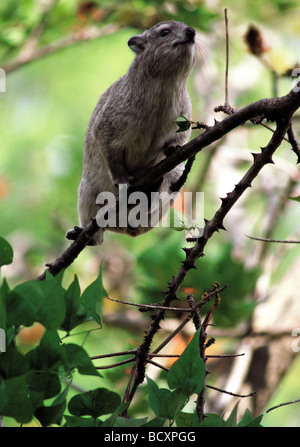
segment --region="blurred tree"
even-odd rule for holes
[[[285,94],[291,87],[291,78],[284,75],[299,64],[300,33],[298,1],[275,0],[238,2],[234,0],[210,2],[197,0],[157,1],[115,1],[3,0],[0,5],[0,64],[7,74],[7,92],[0,92],[2,149],[0,159],[1,234],[8,236],[18,253],[11,270],[12,281],[33,277],[40,273],[42,264],[57,256],[67,244],[63,239],[65,230],[76,223],[76,192],[81,168],[82,142],[90,113],[101,92],[126,70],[130,62],[130,51],[124,52],[125,41],[137,30],[144,29],[161,20],[181,20],[199,29],[200,58],[204,64],[198,66],[190,83],[193,98],[195,119],[209,123],[216,117],[213,108],[223,102],[224,41],[223,6],[228,7],[230,26],[229,92],[231,105],[237,108],[266,96]],[[245,234],[267,237],[299,239],[299,231],[295,224],[299,218],[299,205],[288,200],[290,196],[299,195],[299,170],[295,165],[296,156],[285,145],[274,157],[275,166],[268,166],[256,180],[251,192],[236,205],[226,220],[227,234],[214,235],[205,258],[197,264],[198,270],[191,272],[183,285],[187,288],[194,288],[198,297],[216,280],[230,286],[223,292],[221,304],[214,314],[214,322],[225,337],[232,328],[237,338],[250,333],[235,349],[248,351],[248,360],[243,363],[243,375],[234,361],[230,372],[228,362],[217,378],[222,387],[236,382],[236,392],[246,393],[249,388],[259,390],[253,410],[261,413],[295,357],[288,335],[297,324],[297,270],[299,254],[297,246],[279,246],[244,238]],[[160,301],[161,292],[184,258],[182,233],[169,233],[166,239],[164,228],[135,241],[113,235],[99,253],[88,249],[70,269],[69,278],[78,270],[88,283],[96,275],[102,256],[106,256],[105,273],[107,287],[115,297],[133,296],[136,302]],[[204,191],[206,196],[205,213],[209,218],[219,205],[219,199],[232,189],[252,162],[250,151],[255,151],[269,139],[269,130],[261,128],[251,129],[245,125],[199,155],[187,189]],[[262,30],[263,45],[259,55],[245,44],[244,38],[249,23]],[[214,397],[208,401],[212,409],[224,409],[228,402]],[[264,309],[263,322],[259,316]],[[237,377],[235,367],[241,372]]]

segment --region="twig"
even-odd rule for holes
[[[7,74],[21,67],[22,66],[53,53],[71,46],[79,42],[96,39],[115,32],[119,29],[118,25],[110,24],[100,28],[93,26],[89,26],[61,39],[61,40],[45,45],[30,52],[23,52],[14,59],[6,63],[2,64],[2,68],[4,69]]]
[[[169,369],[162,365],[158,364],[158,363],[153,361],[149,359],[148,358],[147,363],[149,363],[167,372],[169,371]]]
[[[188,301],[190,306],[190,310],[193,314],[193,322],[196,329],[197,331],[201,324],[201,319],[199,309],[199,307],[196,307],[196,303],[193,296],[192,295],[188,295],[187,298]]]
[[[261,237],[257,237],[246,235],[249,239],[266,242],[275,243],[295,244],[299,244],[300,242],[299,240],[282,240],[266,238]]]
[[[228,394],[235,397],[240,397],[242,398],[251,397],[256,394],[256,392],[252,392],[248,394],[244,395],[238,394],[224,390],[214,386],[210,385],[206,385],[206,387],[222,393]]]
[[[100,355],[91,356],[90,359],[92,360],[106,358],[115,356],[119,356],[128,354],[132,354],[137,352],[137,348],[134,349],[125,351],[124,351],[112,353]]]
[[[246,355],[243,353],[239,354],[229,354],[213,355],[206,355],[206,358],[232,358]]]
[[[275,131],[272,127],[262,122],[259,123],[259,124],[269,130],[274,133]],[[289,142],[289,139],[285,137],[284,136],[283,140]]]
[[[127,305],[138,307],[142,309],[153,309],[157,310],[157,309],[174,311],[181,312],[190,312],[190,309],[184,308],[169,307],[165,306],[161,306],[159,303],[155,304],[149,304],[151,305],[143,304],[133,303],[120,300],[111,298],[107,296],[106,298],[112,301]]]
[[[212,307],[208,312],[202,323],[200,319],[200,315],[197,314],[197,318],[193,320],[195,325],[196,331],[200,326],[199,346],[200,356],[205,366],[207,361],[206,352],[206,348],[210,345],[206,341],[207,336],[206,333],[206,329],[212,316],[213,310],[214,312],[220,301],[220,297],[218,292],[215,295],[214,303]],[[205,416],[204,408],[205,404],[205,400],[206,394],[205,396],[206,386],[206,379],[205,379],[202,390],[198,395],[196,403],[196,411],[198,418],[199,423],[201,423]],[[215,292],[220,285],[217,281],[212,285]],[[206,372],[207,375],[207,369]]]
[[[196,303],[193,309],[190,309],[190,315],[188,315],[176,329],[152,352],[152,354],[156,354],[157,353],[164,347],[168,344],[170,340],[174,338],[191,319],[199,307],[207,302],[209,298],[213,296],[217,293],[219,293],[227,287],[226,285],[224,286],[219,288],[207,294],[204,299]]]
[[[228,26],[228,22],[227,9],[226,7],[224,11],[225,21],[226,43],[226,58],[225,77],[225,107],[227,107],[229,106],[228,87],[228,80],[229,60],[229,43]]]
[[[166,311],[161,309],[157,311],[157,312],[145,336],[143,341],[140,346],[136,357],[136,361],[130,375],[130,379],[128,384],[123,398],[123,402],[131,402],[140,383],[142,383],[144,379],[145,371],[145,367],[149,353],[150,347],[155,333],[159,330],[160,326],[159,327],[160,321],[164,318]],[[180,332],[185,325],[189,322],[193,315],[192,311],[177,328],[152,352],[155,354],[159,352],[176,334]],[[168,305],[170,301],[167,298],[166,293],[163,302]],[[127,416],[127,408],[122,414],[122,416]],[[132,380],[135,375],[135,379],[130,390]],[[197,305],[201,305],[200,301]],[[217,293],[215,290],[213,294]]]
[[[292,124],[292,122],[287,133],[288,136],[288,140],[291,145],[293,151],[297,156],[297,163],[300,163],[300,148],[296,140],[293,129]]]
[[[283,406],[285,406],[296,403],[300,402],[300,399],[296,399],[296,400],[283,403],[280,404],[272,407],[267,410],[266,413],[267,413]]]
[[[131,363],[134,361],[135,361],[136,357],[132,357],[132,358],[118,362],[117,362],[113,364],[102,366],[96,366],[95,368],[100,370],[103,369],[108,369],[112,368],[126,364]]]

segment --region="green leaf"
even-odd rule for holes
[[[204,416],[206,416],[199,426],[204,427],[223,427],[225,424],[225,422],[222,417],[217,414],[212,413],[208,413]]]
[[[60,425],[61,423],[66,406],[66,397],[69,389],[68,385],[63,392],[57,396],[57,398],[53,401],[52,405],[48,407],[44,406],[37,408],[34,414],[36,418],[40,421],[43,427],[46,427],[52,424],[56,424]]]
[[[298,197],[289,197],[289,199],[295,201],[300,202],[300,196],[296,196]]]
[[[171,392],[162,403],[160,409],[159,416],[162,417],[173,420],[176,416],[179,411],[185,406],[188,400],[189,396],[185,389],[179,388]]]
[[[238,401],[232,410],[227,420],[225,421],[224,426],[229,427],[236,427],[237,423],[237,414],[238,406],[239,402]]]
[[[66,361],[66,365],[69,370],[76,368],[80,374],[89,375],[101,376],[100,374],[93,364],[85,350],[80,346],[75,344],[71,344],[62,345],[65,352]]]
[[[146,423],[141,426],[143,427],[163,427],[166,419],[165,418],[157,417],[153,419],[150,419],[152,420],[146,422]]]
[[[81,298],[81,302],[84,306],[88,317],[94,318],[99,325],[102,326],[102,315],[103,301],[107,294],[103,286],[102,279],[103,265],[101,264],[100,270],[99,274],[97,278],[93,283],[89,285],[83,293]]]
[[[30,326],[36,321],[40,322],[44,326],[49,329],[56,328],[61,324],[65,317],[66,307],[64,299],[65,290],[56,282],[54,278],[48,276],[46,280],[42,281],[31,280],[23,283],[15,287],[6,300],[7,321],[7,325],[21,326],[20,325]]]
[[[191,124],[190,120],[187,118],[182,114],[181,115],[173,121],[177,124],[178,128],[176,132],[182,132],[186,131],[190,128]]]
[[[57,331],[53,330],[46,330],[41,340],[39,345],[34,349],[30,351],[27,355],[31,363],[31,367],[40,368],[46,370],[52,370],[56,371],[59,365],[65,364],[65,352],[58,336]]]
[[[11,264],[13,260],[13,250],[11,246],[4,238],[0,237],[0,266]]]
[[[170,228],[176,231],[183,231],[187,229],[187,228],[184,222],[184,215],[181,213],[180,213],[172,208],[170,208],[169,212],[169,216]]]
[[[36,406],[40,406],[40,400],[52,398],[56,396],[60,392],[61,388],[61,383],[59,378],[58,373],[36,370],[30,370],[27,381],[28,383],[29,391],[33,398],[37,397],[37,402],[34,408],[36,408]]]
[[[181,356],[171,367],[168,373],[167,378],[168,385],[172,389],[176,388],[177,389],[182,388],[189,395],[196,393],[200,393],[204,385],[206,372],[204,363],[200,356],[199,345],[200,328],[197,331]]]
[[[194,425],[194,414],[192,413],[188,413],[181,411],[179,411],[176,416],[176,426],[179,427],[186,427],[186,428],[195,426]]]
[[[239,427],[262,427],[262,425],[260,423],[263,417],[263,415],[260,415],[256,417],[253,417],[248,409],[246,409],[244,414],[241,420],[240,421],[237,425]]]
[[[133,418],[117,417],[115,422],[114,427],[124,428],[129,427],[138,427],[142,426],[146,423],[147,419],[147,417],[141,418]],[[103,427],[106,425],[102,424],[102,428]]]
[[[5,279],[4,280],[0,288],[0,328],[7,329],[7,319],[6,304],[6,300],[10,294],[10,290],[8,285]]]
[[[119,414],[123,413],[124,410],[129,406],[129,402],[124,402],[120,404],[114,411],[101,425],[103,427],[114,427],[115,425]]]
[[[0,414],[4,416],[12,417],[18,421],[22,423],[30,422],[33,416],[33,410],[32,406],[27,390],[26,375],[22,376],[11,378],[0,384]]]
[[[85,416],[85,415],[93,417],[95,419],[101,415],[106,414],[113,413],[120,404],[121,400],[120,396],[116,393],[111,391],[104,388],[99,388],[97,389],[91,390],[85,393],[75,395],[69,402],[68,408],[70,413],[75,416]]]
[[[55,330],[46,330],[38,346],[26,354],[30,365],[30,373],[28,377],[28,384],[31,390],[33,390],[43,394],[44,399],[56,396],[59,392],[61,387],[59,376],[59,372],[65,367],[66,361],[66,355],[57,333]]]
[[[19,351],[13,343],[7,346],[6,352],[0,354],[0,376],[6,379],[13,377],[21,376],[27,373],[29,369],[29,362],[27,358],[22,354]]]
[[[78,417],[65,415],[64,417],[65,417],[67,423],[67,427],[98,427],[102,425],[102,421],[92,418],[88,417],[82,418],[84,417]]]
[[[65,319],[61,326],[66,332],[70,332],[74,328],[83,322],[86,318],[86,311],[83,305],[80,300],[80,288],[77,276],[75,276],[74,280],[69,287],[69,288],[65,294],[66,314]]]
[[[159,388],[157,384],[153,380],[148,377],[147,377],[148,399],[150,407],[157,417],[158,416],[160,415],[160,409],[162,404],[171,393],[172,392],[168,389],[163,388]]]

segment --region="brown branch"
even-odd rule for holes
[[[100,370],[103,369],[109,369],[126,364],[131,363],[135,360],[135,357],[132,357],[132,358],[125,360],[117,362],[113,364],[102,366],[96,366],[95,368]]]
[[[167,291],[163,293],[164,298],[162,304],[164,306],[169,306],[171,302],[177,298],[177,293],[186,276],[191,269],[196,268],[195,261],[204,255],[204,250],[208,241],[217,230],[224,229],[223,220],[228,213],[247,188],[251,186],[252,182],[266,164],[272,163],[272,155],[280,145],[285,134],[290,125],[291,109],[290,113],[277,123],[277,127],[268,144],[260,154],[254,154],[254,161],[252,165],[241,180],[235,187],[232,192],[222,199],[221,205],[211,220],[206,222],[203,234],[197,241],[193,248],[185,248],[186,258],[176,276],[172,278]],[[154,316],[154,319],[140,347],[140,351],[135,364],[135,379],[128,400],[131,402],[138,386],[144,379],[146,359],[151,345],[154,334],[160,329],[160,322],[165,316],[165,311],[161,310]],[[231,120],[236,114],[236,112],[223,120],[232,125]],[[238,111],[239,118],[245,113],[245,109],[252,110],[253,104],[244,109],[241,115]],[[210,131],[208,129],[204,134]]]
[[[152,360],[147,359],[147,363],[149,363],[167,372],[170,370],[164,366],[159,364],[156,362],[155,362]]]
[[[111,301],[140,308],[140,309],[144,311],[149,310],[158,310],[156,309],[168,310],[178,312],[189,312],[192,310],[185,308],[180,308],[172,307],[162,306],[158,303],[148,305],[144,304],[134,303],[129,302],[111,298],[110,296],[105,297]]]
[[[205,147],[222,137],[235,128],[241,125],[248,120],[252,120],[259,116],[272,120],[276,122],[276,128],[267,146],[262,149],[261,153],[253,154],[254,160],[252,165],[237,185],[222,201],[221,205],[211,220],[206,220],[203,235],[198,239],[193,247],[184,249],[186,257],[177,273],[169,284],[167,291],[163,292],[163,299],[160,304],[164,307],[170,307],[171,302],[177,298],[177,293],[189,271],[195,268],[195,261],[204,255],[204,250],[208,241],[217,230],[224,229],[223,222],[225,217],[244,192],[251,186],[253,181],[265,165],[273,163],[272,156],[280,145],[286,133],[290,127],[290,121],[293,114],[300,105],[300,94],[293,90],[283,98],[263,99],[247,106],[233,113],[222,121],[207,129],[200,135],[163,160],[150,170],[142,180],[138,180],[135,184],[133,190],[143,190],[171,170],[181,162],[194,156]],[[157,311],[143,341],[139,347],[134,364],[123,400],[125,402],[131,402],[139,385],[143,382],[145,374],[145,368],[153,338],[160,328],[160,323],[165,317],[166,309],[162,308]],[[53,263],[48,266],[50,273],[55,274],[70,264],[85,246],[98,228],[94,218],[81,233],[76,241]],[[192,317],[191,312],[186,320]],[[43,279],[45,274],[38,279]],[[155,349],[154,353],[159,352]]]
[[[280,240],[268,238],[258,237],[251,236],[245,235],[250,239],[265,242],[273,243],[277,243],[294,244],[299,244],[300,242],[299,240]]]
[[[236,397],[246,398],[247,397],[251,397],[257,393],[253,392],[252,392],[248,394],[243,395],[234,393],[226,390],[221,389],[211,385],[206,385],[206,387],[216,391],[230,395]]]
[[[288,137],[288,141],[290,142],[292,149],[297,156],[297,163],[300,163],[300,148],[296,140],[296,138],[293,130],[292,123],[289,128],[287,133]]]
[[[57,41],[38,48],[26,49],[26,51],[21,51],[17,57],[6,63],[2,64],[2,68],[8,73],[12,72],[21,67],[36,60],[51,54],[60,50],[62,50],[80,42],[91,40],[116,32],[119,28],[118,25],[110,24],[100,28],[95,26],[88,26],[65,37]]]
[[[268,409],[266,412],[267,413],[283,406],[286,406],[291,404],[298,403],[300,402],[300,399],[296,399],[296,400],[283,403],[279,404]]]
[[[99,355],[91,356],[90,359],[93,360],[105,358],[116,356],[119,356],[128,354],[132,354],[136,352],[137,352],[137,348],[133,349],[119,352],[112,353]]]
[[[290,120],[295,111],[300,107],[300,93],[293,89],[285,96],[278,98],[262,99],[234,112],[229,116],[209,127],[200,135],[189,142],[160,162],[148,171],[143,178],[136,181],[129,193],[137,190],[142,191],[146,189],[168,172],[175,168],[177,165],[194,156],[204,148],[218,140],[237,127],[244,124],[247,120],[252,120],[259,116],[270,120],[279,122],[283,119],[282,123],[277,130],[275,130],[271,141],[274,148],[269,156],[269,151],[264,151],[258,158],[253,169],[244,180],[244,186],[248,187],[264,165],[272,162],[270,157],[280,144],[287,130],[290,126]],[[84,229],[73,243],[54,261],[47,265],[49,272],[54,276],[71,264],[85,247],[99,228],[94,218]],[[225,216],[233,204],[227,201],[227,205],[222,207],[222,213],[226,209]],[[234,204],[246,188],[243,186],[241,191],[234,201]],[[206,231],[211,231],[212,223],[206,227]],[[45,271],[38,279],[45,279]],[[296,86],[300,88],[300,81]]]
[[[226,48],[226,57],[225,76],[225,107],[228,107],[229,105],[228,83],[228,79],[229,61],[229,40],[228,25],[228,21],[227,8],[225,8],[224,12],[225,20]]]

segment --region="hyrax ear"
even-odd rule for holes
[[[134,36],[129,39],[128,42],[128,46],[137,54],[139,54],[143,52],[145,48],[146,44],[146,39],[144,35],[142,34],[140,35]]]

